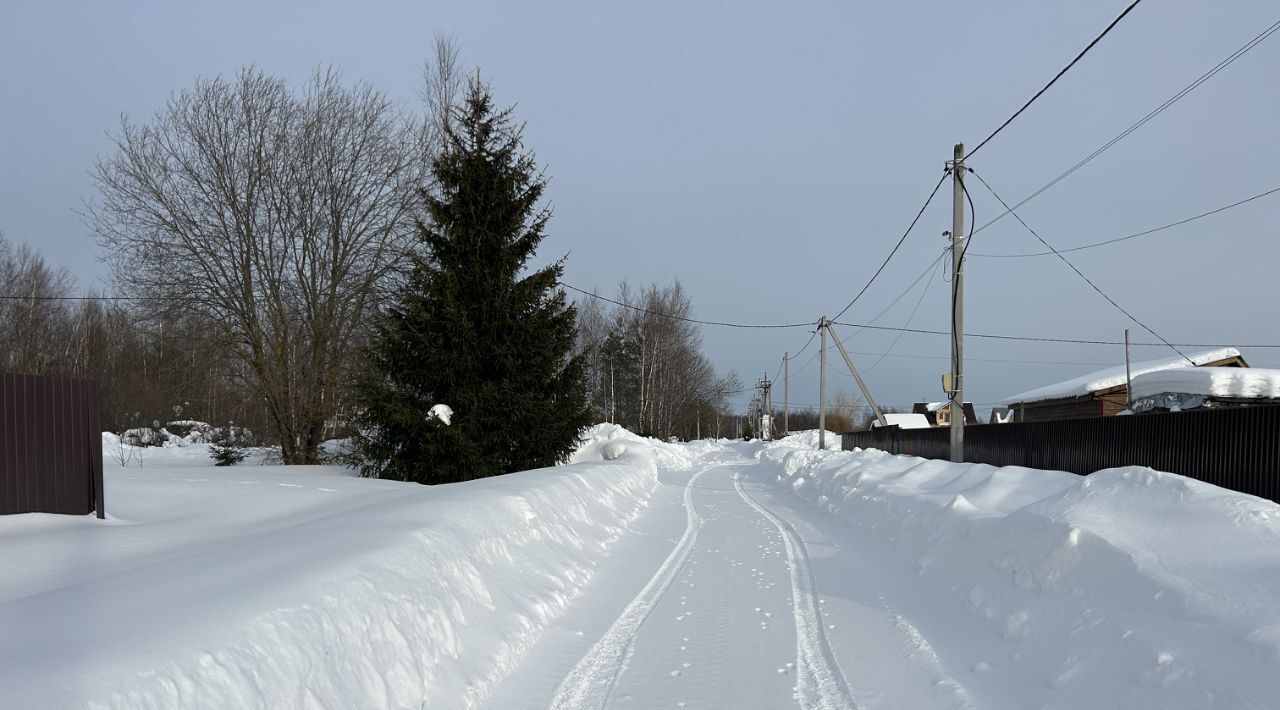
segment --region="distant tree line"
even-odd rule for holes
[[[166,314],[150,313],[145,305],[100,299],[97,293],[79,297],[76,281],[65,268],[50,266],[41,254],[26,244],[15,246],[0,233],[0,370],[30,374],[81,376],[99,382],[101,427],[110,432],[192,417],[223,423],[229,420],[251,426],[263,426],[265,414],[255,401],[245,398],[239,384],[244,376],[227,343],[200,318],[181,312]]]
[[[726,399],[743,387],[736,373],[718,374],[709,359],[701,351],[701,335],[696,325],[679,319],[693,317],[691,299],[678,282],[664,287],[655,284],[636,288],[624,282],[610,299],[624,305],[618,306],[587,296],[578,301],[578,352],[585,358],[590,404],[597,420],[621,424],[639,433],[665,438],[675,436],[684,439],[715,436],[717,424],[733,426]],[[733,432],[726,428],[720,433],[731,436]]]

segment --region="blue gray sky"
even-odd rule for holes
[[[684,284],[699,318],[758,323],[809,321],[838,312],[871,276],[935,184],[955,142],[976,145],[1074,56],[1127,4],[1118,0],[1047,3],[1007,2],[671,2],[129,3],[63,2],[9,4],[0,32],[0,230],[70,268],[84,286],[102,284],[108,275],[74,209],[93,193],[88,173],[124,114],[144,118],[197,77],[230,74],[249,62],[299,83],[316,63],[333,63],[350,79],[365,79],[414,110],[420,65],[438,32],[455,35],[466,64],[480,67],[500,103],[515,104],[531,147],[551,178],[548,196],[556,210],[540,258],[569,255],[565,281],[610,295],[621,280]],[[1271,38],[1097,159],[1018,211],[1050,243],[1062,249],[1156,227],[1278,187],[1280,96],[1275,90],[1280,38]],[[1088,154],[1280,18],[1274,1],[1149,0],[1136,9],[1065,77],[969,162],[1006,200],[1019,200]],[[1279,194],[1182,227],[1069,257],[1108,294],[1170,341],[1230,345],[1280,343],[1274,291]],[[966,330],[980,333],[1118,341],[1129,326],[1136,341],[1153,342],[1055,258],[999,259],[974,257],[967,261]],[[873,287],[841,320],[867,324],[895,301],[876,324],[946,330],[948,285],[935,273],[908,289],[944,247],[951,197],[945,189]],[[982,409],[1012,394],[1124,361],[1121,347],[968,340],[968,397]],[[946,337],[865,331],[840,329],[878,400],[890,406],[938,398],[948,350]],[[705,350],[721,370],[736,369],[746,384],[777,371],[784,351],[797,351],[809,337],[805,331],[705,329]],[[973,254],[1041,251],[1038,242],[1008,217],[975,236]],[[816,342],[793,363],[792,401],[817,403]],[[1002,211],[983,187],[970,180],[979,225]],[[1280,349],[1241,348],[1252,365],[1280,367]],[[831,358],[830,390],[856,391]],[[1165,357],[1168,348],[1135,347],[1135,359]]]

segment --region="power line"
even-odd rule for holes
[[[557,283],[563,287],[583,295],[634,311],[679,321],[696,324],[747,329],[781,329],[814,326],[813,322],[778,324],[751,324],[731,322],[702,320],[685,317],[653,310],[625,303],[596,294],[570,285],[562,281]]]
[[[940,262],[944,259],[948,252],[945,248],[939,254],[908,286],[883,309],[872,318],[869,323],[876,323],[890,311],[918,285],[923,280],[932,273]],[[855,330],[848,335],[849,340],[860,334],[861,330]]]
[[[901,339],[903,332],[899,331],[896,335],[893,341],[884,353],[880,354],[878,359],[871,365],[864,370],[868,373],[875,369],[894,349]],[[920,297],[904,325],[909,326],[917,314],[927,294],[932,283],[933,278],[925,282],[925,287],[922,289]],[[933,271],[941,261],[946,252],[944,252],[930,267]]]
[[[1022,113],[1054,84],[1082,58],[1128,14],[1142,1],[1135,0],[1118,16],[1095,38],[1042,88],[1037,92],[1020,108],[994,131],[964,156],[962,160],[966,160],[983,147]]]
[[[650,311],[585,292],[561,282],[560,285],[580,293],[624,307],[664,317],[698,324],[745,328],[779,328],[812,327],[814,323],[750,325],[703,321]],[[1017,336],[998,334],[966,333],[966,337],[1012,341],[1099,345],[1123,345],[1124,341]],[[77,301],[108,301],[129,300],[148,301],[171,300],[163,297],[87,296],[30,296],[0,295],[0,300]],[[839,322],[832,320],[833,324],[851,328],[933,335],[951,335],[948,331],[903,327],[881,326],[870,323]],[[1258,349],[1280,349],[1280,344],[1237,344],[1232,347]],[[1178,347],[1222,347],[1224,343],[1172,343]],[[1134,342],[1129,344],[1136,347],[1153,346],[1169,346],[1165,343]],[[179,299],[174,301],[193,301],[198,299]]]
[[[975,230],[979,232],[998,221],[1015,209],[1019,208],[1060,182],[1141,127],[1190,93],[1280,29],[1280,19],[1202,75],[1143,117],[1071,167],[1004,212]]]
[[[1195,364],[1187,355],[1125,309],[1110,296],[1103,291],[1071,262],[1044,239],[1015,212],[1009,207],[1010,213],[1039,241],[1047,248],[1051,250],[1058,258],[1087,283],[1100,295],[1124,315],[1176,352],[1194,366]],[[984,179],[981,175],[970,170],[1001,204],[1008,208],[1007,204]]]
[[[1164,225],[1124,236],[1065,249],[1061,249],[1056,253],[1069,253],[1108,245],[1148,235],[1185,224],[1226,211],[1264,197],[1280,192],[1280,186],[1224,206]],[[1022,258],[1054,255],[1053,251],[1031,253],[1009,254],[985,254],[975,253],[974,257],[993,258]]]
[[[801,349],[794,354],[785,354],[780,364],[778,372],[773,379],[777,380],[779,375],[788,360],[794,360],[806,350],[816,337],[818,331],[815,329],[811,334],[809,338]]]
[[[977,333],[965,332],[965,338],[990,339],[1008,341],[1096,345],[1124,345],[1123,341],[1095,339],[1059,338]],[[853,328],[945,336],[952,334],[948,331],[914,328],[896,327],[832,321],[835,324]],[[1224,347],[1224,343],[1173,343],[1172,346],[1205,348]],[[1280,348],[1280,344],[1235,344],[1230,347],[1244,348],[1267,349]],[[1130,342],[1131,346],[1169,347],[1170,343]]]
[[[1021,359],[991,358],[974,358],[966,356],[966,362],[980,362],[998,364],[1032,364],[1039,365],[1108,367],[1116,365],[1116,363],[1069,361],[1027,360]],[[924,359],[935,360],[950,360],[950,356],[936,355],[908,354],[899,353],[892,355],[896,358]],[[889,353],[882,353],[850,351],[851,354],[862,355],[872,357],[885,355]],[[1162,348],[1164,344],[1159,344]]]
[[[41,295],[20,295],[0,294],[0,300],[43,301],[135,301],[143,302],[154,301],[181,302],[196,302],[200,299],[174,297],[174,298],[150,296],[63,296]]]
[[[850,309],[866,292],[879,276],[892,258],[897,252],[920,219],[950,172],[948,168],[943,174],[916,215],[886,258],[868,281],[849,303],[837,313],[833,320],[837,319]]]

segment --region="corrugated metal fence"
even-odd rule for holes
[[[96,510],[99,518],[104,516],[102,447],[99,427],[98,392],[96,383],[89,380],[0,373],[0,514],[35,512],[86,514]]]
[[[965,461],[1067,471],[1082,474],[1119,466],[1138,465],[1182,475],[1219,486],[1280,502],[1280,406],[1192,410],[1187,412],[970,426],[965,429]],[[902,430],[890,427],[842,434],[842,448],[875,448],[894,453],[938,459],[949,459],[949,432],[946,428]]]

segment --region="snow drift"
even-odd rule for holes
[[[1280,650],[1280,505],[1182,477],[1138,467],[1104,470],[1085,477],[1061,472],[928,460],[876,451],[822,452],[809,449],[805,440],[786,440],[762,449],[761,460],[773,463],[778,486],[854,527],[856,538],[875,542],[888,566],[901,571],[893,597],[948,662],[972,673],[967,688],[992,707],[1119,708],[1274,708]]]
[[[528,647],[589,581],[595,564],[643,507],[657,483],[657,462],[676,467],[685,462],[677,449],[605,425],[595,428],[572,465],[447,486],[428,487],[353,477],[337,467],[210,466],[205,445],[150,451],[142,468],[122,468],[107,457],[108,519],[29,514],[0,518],[0,697],[2,706],[17,708],[463,708],[472,706],[521,660]],[[621,442],[624,450],[607,462],[598,452],[608,442]]]

